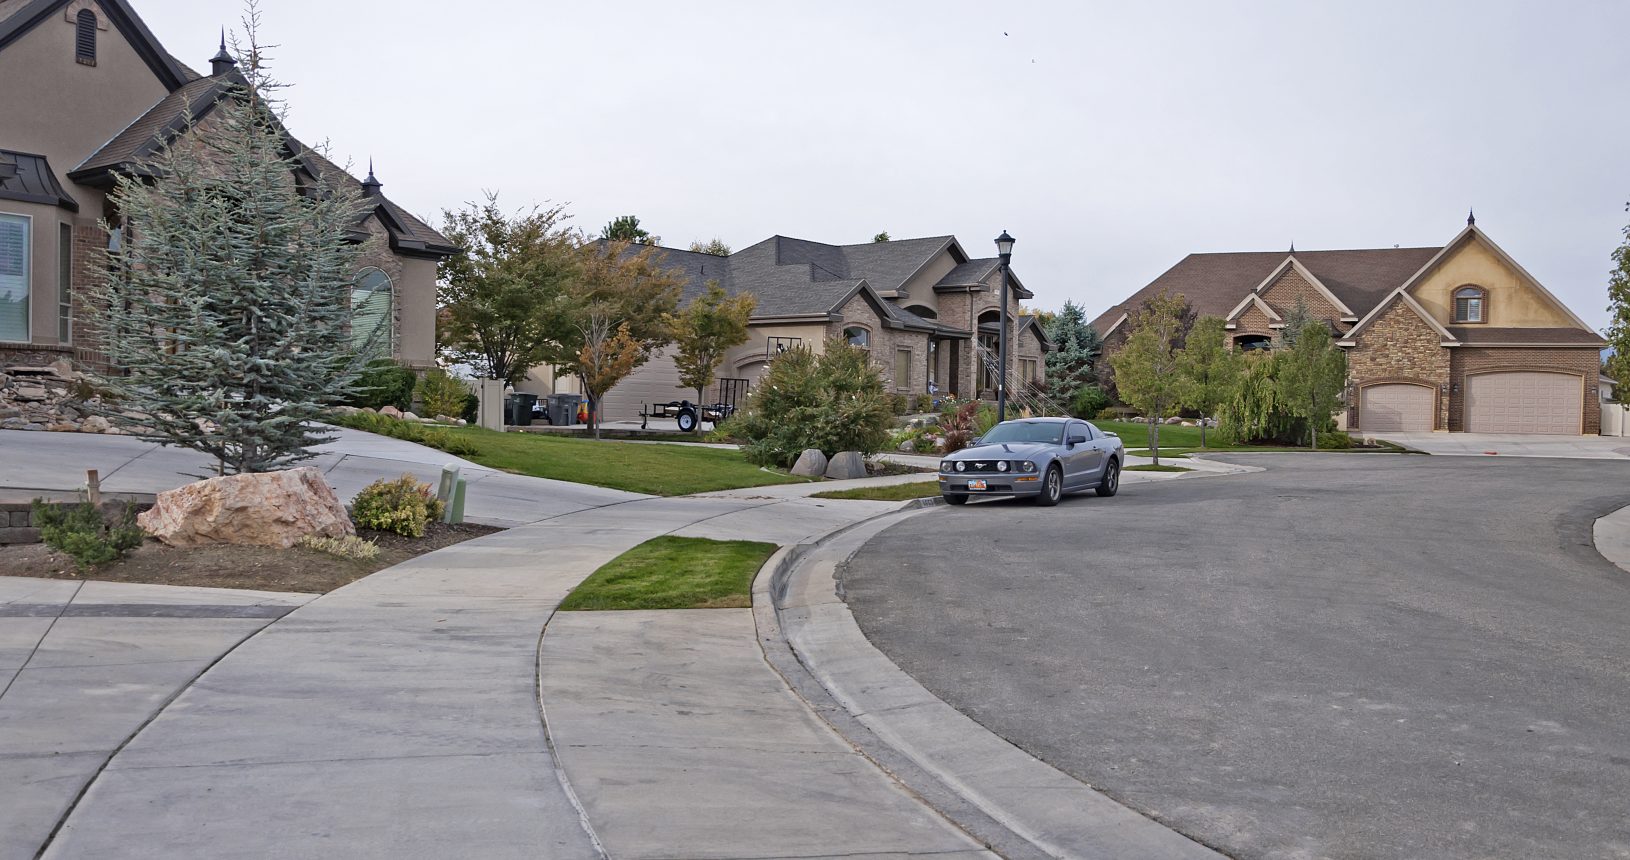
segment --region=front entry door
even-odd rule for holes
[[[950,340],[949,345],[948,365],[949,366],[945,389],[949,395],[960,397],[964,386],[960,371],[960,340]]]

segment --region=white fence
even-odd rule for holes
[[[1618,403],[1611,403],[1603,402],[1601,406],[1601,435],[1619,437],[1630,436],[1630,405]]]

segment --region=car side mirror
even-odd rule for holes
[[[1067,438],[1067,444],[1072,447],[1077,444],[1083,444],[1088,441],[1085,436],[1075,435]]]
[[[1113,431],[1103,431],[1103,434],[1107,437],[1116,438],[1120,438],[1118,433]]]
[[[973,437],[969,443],[969,447],[974,447],[982,444],[982,437]]]

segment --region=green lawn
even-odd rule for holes
[[[683,444],[647,444],[520,433],[503,433],[472,427],[458,427],[446,431],[476,447],[477,453],[463,456],[479,464],[524,475],[595,485],[632,492],[666,496],[805,481],[781,472],[764,470],[746,461],[740,451]]]
[[[1195,470],[1186,467],[1164,464],[1140,464],[1125,467],[1125,471],[1156,472],[1190,472]]]
[[[571,611],[724,608],[751,606],[751,584],[762,565],[777,550],[776,544],[746,541],[719,541],[707,539],[666,536],[652,539],[620,555],[595,571],[560,604],[559,609]]]
[[[1162,457],[1179,457],[1195,453],[1217,453],[1232,452],[1255,453],[1309,452],[1313,449],[1306,447],[1269,446],[1259,445],[1238,445],[1234,446],[1212,445],[1204,449],[1196,447],[1161,447],[1160,452]],[[1320,449],[1318,453],[1405,453],[1406,449],[1382,440],[1377,440],[1377,444],[1373,446],[1341,449]],[[1127,453],[1132,456],[1147,457],[1151,456],[1151,452],[1144,448],[1128,448]]]
[[[1121,421],[1094,421],[1093,424],[1102,430],[1118,433],[1128,448],[1137,447],[1142,448],[1148,445],[1148,425],[1140,423]],[[1163,450],[1166,446],[1199,448],[1200,443],[1200,428],[1175,425],[1159,425],[1159,443]],[[1213,435],[1214,428],[1207,431],[1208,437]]]
[[[938,480],[865,487],[816,493],[812,498],[831,499],[890,501],[902,501],[941,495]]]

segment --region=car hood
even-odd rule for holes
[[[964,449],[947,456],[945,459],[956,460],[1004,460],[1029,459],[1057,451],[1059,446],[1047,443],[1006,443],[1000,444],[983,445]]]

